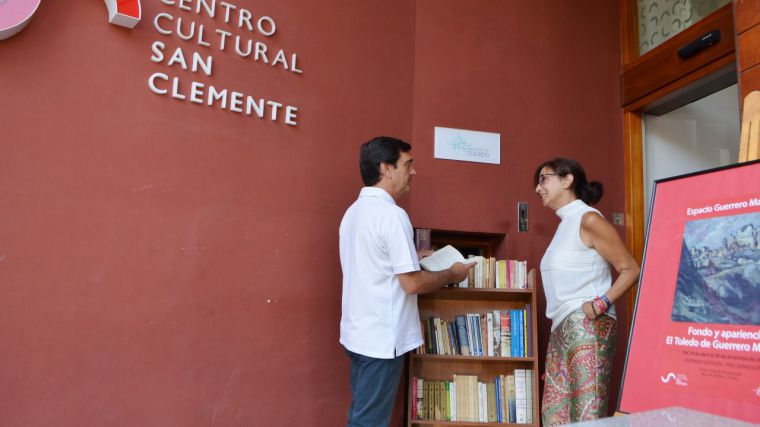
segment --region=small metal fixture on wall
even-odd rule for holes
[[[518,232],[528,232],[528,202],[518,202]]]

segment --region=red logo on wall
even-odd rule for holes
[[[109,23],[122,26],[129,28],[133,28],[141,19],[141,5],[139,0],[105,0],[108,9],[109,17]]]
[[[0,40],[8,38],[14,35],[20,31],[29,23],[40,4],[42,0],[0,0]],[[141,7],[140,0],[105,0],[109,16],[109,23],[129,28],[133,28],[141,19]]]

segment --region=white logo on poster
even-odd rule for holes
[[[665,376],[660,378],[663,383],[668,384],[672,380],[674,381],[675,385],[680,386],[688,386],[688,377],[684,374],[678,374],[670,372]]]

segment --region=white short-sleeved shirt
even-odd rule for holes
[[[342,220],[339,231],[340,257],[343,275],[342,316],[340,326],[340,343],[350,351],[370,357],[388,359],[401,355],[421,345],[422,339],[416,295],[409,295],[402,290],[397,274],[419,271],[419,263],[414,243],[412,226],[406,213],[385,190],[375,187],[366,187],[361,190],[359,197],[347,210]]]
[[[580,238],[580,229],[583,215],[588,212],[595,212],[601,215],[599,211],[589,206],[581,200],[577,199],[555,211],[561,220],[554,237],[542,259],[540,265],[542,280],[547,302],[546,315],[552,322],[552,332],[567,315],[580,308],[583,303],[605,293],[611,286],[611,273],[609,264],[597,251],[586,246]],[[616,319],[614,306],[611,306],[606,313]]]

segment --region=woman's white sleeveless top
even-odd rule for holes
[[[554,237],[540,263],[543,286],[547,300],[546,315],[552,322],[553,331],[567,315],[580,308],[583,303],[606,292],[611,287],[611,275],[609,263],[594,250],[587,247],[580,238],[580,228],[583,215],[588,212],[602,213],[578,199],[555,211],[561,220]],[[614,305],[607,312],[611,317],[616,318]]]

